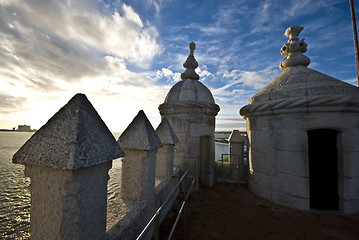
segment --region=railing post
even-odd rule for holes
[[[77,94],[28,140],[13,157],[13,163],[25,164],[25,175],[31,178],[30,190],[31,194],[31,205],[30,228],[31,239],[106,239],[106,231],[107,183],[109,179],[108,172],[112,165],[112,160],[124,156],[124,153],[102,120],[84,94]]]
[[[160,219],[158,216],[155,221],[154,232],[154,238],[155,240],[159,240],[160,228]]]

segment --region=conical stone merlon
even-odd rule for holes
[[[124,156],[124,153],[103,121],[87,98],[84,94],[77,94],[63,107],[23,145],[17,153],[13,157],[13,163],[32,164],[63,169],[77,169],[81,167],[87,167],[109,161]]]

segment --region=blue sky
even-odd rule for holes
[[[85,93],[111,131],[123,131],[139,111],[143,109],[155,128],[160,122],[158,107],[164,100],[169,89],[179,80],[184,69],[182,65],[189,53],[188,44],[193,40],[197,45],[195,56],[199,64],[197,71],[201,82],[211,90],[221,110],[217,118],[217,130],[245,129],[245,122],[238,112],[250,97],[281,73],[278,67],[284,57],[280,55],[280,48],[289,39],[283,35],[287,27],[294,25],[303,25],[304,29],[298,38],[304,38],[309,47],[305,55],[311,59],[311,68],[352,84],[357,84],[352,28],[349,4],[347,0],[307,0],[299,1],[277,0],[190,1],[184,0],[128,0],[124,1],[78,0],[69,1],[11,0],[0,0],[0,81],[0,128],[11,128],[21,124],[27,124],[38,129],[78,92]]]

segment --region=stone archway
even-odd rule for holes
[[[310,208],[325,210],[339,210],[338,178],[338,160],[337,137],[338,133],[336,130],[328,129],[317,129],[308,131],[308,148],[309,170],[310,200]]]

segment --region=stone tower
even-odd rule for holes
[[[189,45],[190,53],[183,65],[186,70],[181,75],[181,81],[177,83],[171,88],[166,97],[164,103],[159,106],[159,110],[162,118],[167,118],[171,125],[180,142],[175,146],[174,165],[179,167],[185,171],[193,161],[197,159],[196,171],[196,175],[200,177],[200,181],[205,184],[210,186],[214,184],[215,180],[215,140],[214,136],[215,130],[215,117],[218,113],[220,109],[218,105],[214,103],[214,99],[208,88],[199,81],[199,75],[194,71],[199,65],[194,57],[195,43],[191,42]]]
[[[302,54],[307,51],[307,44],[298,38],[299,33],[304,29],[300,26],[292,26],[286,30],[285,35],[290,39],[281,49],[281,53],[285,58],[279,66],[283,72],[247,101],[247,105],[240,110],[240,114],[246,119],[250,149],[249,154],[249,187],[254,193],[278,203],[291,207],[304,210],[314,209],[333,210],[338,210],[347,214],[359,213],[359,121],[359,88],[308,68],[310,59]]]

